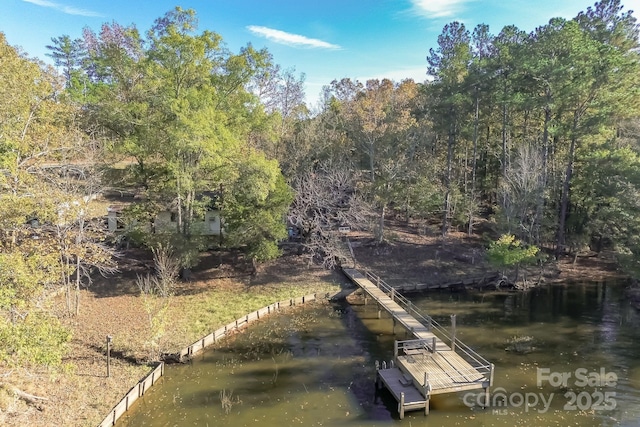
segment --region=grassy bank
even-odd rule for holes
[[[63,319],[74,335],[61,367],[45,369],[40,367],[0,368],[0,425],[13,426],[38,425],[74,426],[96,426],[117,401],[151,369],[145,362],[151,337],[150,323],[142,299],[134,292],[121,291],[102,294],[97,288],[82,291],[83,305],[79,317]],[[312,293],[324,294],[337,292],[341,287],[336,283],[312,278],[307,281],[268,283],[253,285],[242,280],[226,279],[204,280],[182,284],[171,299],[167,309],[163,335],[160,339],[161,351],[176,352],[219,327],[248,313],[275,302]],[[19,398],[8,388],[1,387],[4,381],[25,392],[46,398],[34,406]],[[113,337],[111,377],[106,377],[105,339],[108,334]],[[130,290],[130,284],[111,283],[111,289]]]
[[[186,337],[192,342],[211,332],[220,326],[228,323],[248,313],[276,302],[312,293],[323,295],[328,293],[332,294],[337,292],[341,289],[337,284],[322,282],[311,282],[309,283],[285,283],[247,288],[241,291],[234,291],[230,289],[214,289],[199,295],[178,296],[171,309],[175,321],[168,336],[174,338],[168,345],[169,349],[176,351],[185,346],[180,342]]]

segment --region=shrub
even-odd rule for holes
[[[31,312],[23,320],[13,323],[4,319],[0,319],[0,353],[0,360],[12,365],[20,365],[31,363],[54,366],[59,365],[66,350],[67,343],[71,340],[71,333],[62,326],[58,320],[42,312]]]

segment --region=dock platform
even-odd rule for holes
[[[398,403],[398,412],[402,420],[405,411],[420,410],[425,410],[426,415],[429,410],[428,399],[414,386],[410,378],[407,378],[403,372],[398,368],[391,368],[378,370],[378,383],[384,385],[390,392]]]
[[[398,322],[412,335],[413,340],[395,341],[392,367],[378,369],[378,382],[384,384],[398,402],[398,412],[402,420],[405,411],[424,409],[427,415],[429,411],[429,400],[432,395],[484,388],[488,402],[489,387],[493,384],[494,365],[456,338],[454,329],[451,334],[429,316],[419,312],[410,301],[378,277],[367,272],[363,273],[354,269],[343,269],[344,273],[383,309],[390,313],[394,322]]]

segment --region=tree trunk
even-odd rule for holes
[[[177,226],[176,224],[178,234],[183,234],[183,205],[182,192],[181,179],[178,175],[177,180]]]
[[[506,180],[506,176],[508,167],[508,158],[507,135],[507,130],[508,112],[506,100],[503,100],[502,113],[502,129],[501,133],[502,139],[502,156],[501,154],[502,163],[501,168],[502,178]],[[507,94],[507,85],[505,81],[504,94],[505,98]]]
[[[370,178],[372,185],[375,181],[375,142],[371,140],[368,144],[369,165],[370,171]]]
[[[455,116],[452,111],[452,119],[453,121],[450,126],[450,130],[448,140],[447,163],[447,168],[445,178],[445,182],[446,190],[444,200],[442,227],[442,238],[446,237],[449,227],[449,218],[451,207],[451,191],[453,151],[455,140]]]
[[[475,201],[476,179],[477,159],[478,134],[479,120],[479,99],[476,87],[475,108],[474,117],[473,140],[473,149],[472,170],[472,174],[470,195],[470,199],[472,203]],[[473,233],[473,211],[469,208],[468,236],[471,236]]]
[[[183,219],[183,228],[182,233],[186,236],[191,236],[191,225],[194,219],[193,207],[195,199],[195,190],[189,190],[186,195],[185,208],[185,216]]]
[[[68,256],[64,256],[63,263],[65,270],[63,273],[63,282],[65,289],[65,295],[66,299],[67,311],[70,315],[72,312],[72,305],[71,278],[69,271],[70,271],[70,260]],[[69,248],[65,248],[65,252],[67,252]]]
[[[411,208],[410,200],[409,196],[407,196],[405,202],[405,220],[407,227],[410,223],[410,206]]]
[[[71,307],[69,290],[68,285],[67,275],[65,267],[66,262],[66,258],[62,255],[61,254],[59,259],[62,267],[61,277],[63,286],[65,291],[65,300],[67,308],[67,312],[70,313],[71,311]]]
[[[564,182],[562,188],[559,217],[558,221],[557,238],[555,255],[557,259],[563,251],[566,245],[566,240],[565,229],[568,210],[570,185],[572,177],[574,160],[575,159],[576,139],[575,130],[577,126],[577,118],[575,118],[573,127],[574,131],[572,134]]]
[[[534,243],[539,246],[541,241],[541,227],[544,210],[545,199],[544,194],[547,183],[547,170],[549,139],[549,126],[551,119],[551,112],[548,106],[545,110],[545,115],[543,127],[542,150],[542,173],[538,198],[536,206],[534,233]]]
[[[376,240],[377,243],[380,244],[383,242],[384,238],[384,222],[386,211],[386,206],[384,203],[381,208],[377,233]]]
[[[445,193],[443,211],[442,227],[441,231],[442,237],[446,237],[449,227],[449,222],[450,200],[450,192],[448,188],[447,187],[447,191]]]
[[[75,312],[75,316],[79,316],[79,306],[80,294],[81,272],[80,268],[81,266],[81,262],[80,257],[77,257],[76,264],[76,273],[75,296],[75,306],[74,308]]]

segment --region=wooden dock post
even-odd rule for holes
[[[400,419],[402,420],[404,418],[404,414],[405,406],[404,408],[405,399],[405,395],[403,391],[400,396],[400,401],[398,405],[398,410]]]
[[[489,386],[485,387],[484,386],[484,390],[485,396],[484,397],[485,409],[490,406],[489,401],[490,403],[490,386],[492,386],[494,378],[494,365],[493,362],[490,366],[489,382]]]
[[[484,390],[484,402],[483,409],[487,409],[491,405],[489,404],[490,400],[490,396],[489,387],[485,387]]]
[[[428,377],[428,373],[426,371],[424,374],[424,386],[425,406],[425,416],[429,414],[429,403],[431,391],[431,387],[429,383]]]
[[[494,377],[494,373],[495,367],[493,363],[491,363],[490,366],[490,378],[489,385],[491,386],[493,385]]]
[[[436,337],[434,337],[436,336],[432,337],[432,353],[436,354]]]
[[[454,314],[451,315],[452,330],[451,347],[452,351],[456,352],[455,351],[456,331],[456,315]]]

